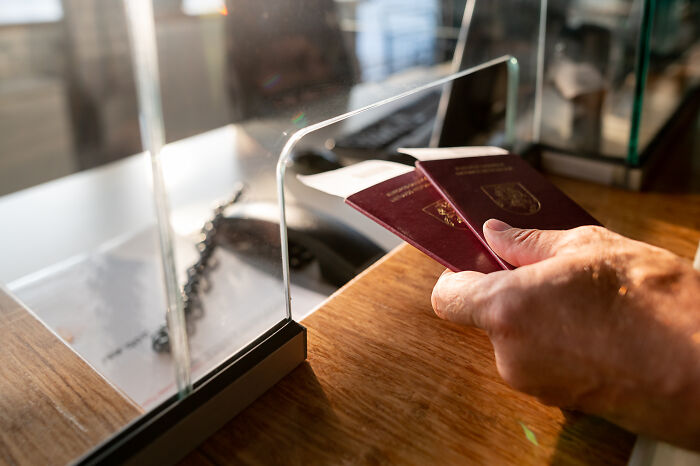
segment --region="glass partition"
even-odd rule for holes
[[[245,123],[247,132],[270,150],[285,130],[294,132],[303,121],[316,122],[346,111],[346,104],[354,109],[395,94],[383,86],[385,82],[408,89],[447,74],[449,70],[435,65],[450,63],[457,41],[465,0],[417,0],[408,7],[398,0],[351,2],[343,0],[155,0],[154,9],[166,143],[171,143],[234,123]],[[0,143],[0,194],[6,194],[128,157],[141,151],[137,96],[123,2],[104,3],[97,0],[37,0],[4,4],[0,10],[0,65],[2,136]],[[311,102],[336,98],[335,114],[315,109]],[[299,65],[313,68],[313,73],[298,73]],[[278,120],[272,129],[270,119]]]
[[[640,49],[645,50],[648,55],[647,61],[636,73],[643,81],[642,92],[638,92],[637,101],[634,111],[638,113],[638,130],[632,129],[630,145],[628,151],[630,163],[637,164],[644,163],[645,152],[654,139],[673,118],[678,110],[689,97],[700,88],[700,8],[700,4],[689,0],[657,1],[646,4],[650,16],[643,30],[645,35],[640,36]]]
[[[454,57],[453,71],[461,70],[478,65],[495,57],[507,54],[513,57],[519,64],[518,90],[513,98],[517,98],[516,123],[516,151],[520,153],[526,152],[532,145],[538,143],[540,138],[540,123],[542,116],[541,82],[542,70],[542,47],[545,36],[542,19],[547,10],[547,2],[510,0],[488,1],[471,0],[467,2],[461,30],[463,37],[461,50],[457,50]]]
[[[280,199],[281,230],[285,276],[292,284],[295,275],[294,250],[300,242],[298,212],[302,209],[314,218],[321,234],[317,237],[326,241],[327,248],[339,256],[327,259],[345,263],[350,276],[357,273],[378,258],[377,252],[363,237],[382,247],[389,247],[400,243],[395,236],[345,204],[343,199],[306,186],[298,177],[324,172],[368,160],[382,160],[413,166],[416,159],[401,150],[407,148],[494,146],[511,149],[517,142],[518,66],[517,60],[510,56],[503,56],[370,105],[309,126],[298,131],[288,140],[281,152],[277,168],[278,195]],[[493,152],[484,148],[484,156]]]
[[[551,2],[547,12],[547,39],[543,91],[542,142],[546,145],[589,156],[603,155],[624,160],[627,156],[633,112],[634,90],[638,80],[635,58],[643,10],[643,1],[621,1],[605,4],[601,2],[579,1],[567,3]]]
[[[473,66],[491,57],[507,53],[516,58],[520,65],[519,106],[517,120],[519,141],[530,143],[547,154],[548,166],[557,167],[570,176],[580,176],[582,166],[592,180],[603,181],[610,177],[618,179],[617,168],[604,169],[603,165],[635,168],[643,165],[652,143],[674,119],[681,106],[696,92],[700,83],[696,64],[700,40],[700,7],[693,1],[622,0],[611,2],[591,0],[567,1],[529,1],[507,0],[487,2],[467,1],[462,30],[464,50],[455,55],[455,70]],[[528,151],[525,144],[518,151]]]
[[[323,228],[329,225],[333,241],[344,240],[352,226],[330,209],[307,209],[306,200],[288,208],[290,248],[282,252],[275,172],[279,153],[297,130],[410,90],[449,74],[453,51],[457,42],[464,2],[419,1],[409,7],[392,0],[355,3],[329,0],[292,2],[233,0],[173,0],[109,2],[68,0],[4,9],[0,29],[0,214],[4,220],[0,238],[0,281],[46,325],[106,380],[129,403],[135,403],[143,414],[124,430],[116,425],[114,438],[123,438],[168,410],[188,403],[213,385],[235,359],[292,318],[299,320],[360,271],[399,242],[392,237],[375,238],[360,230],[353,238],[364,252],[356,257],[340,254],[338,243],[329,243]],[[292,277],[285,287],[282,257],[287,258]],[[341,152],[342,140],[325,147],[326,137],[319,148]],[[312,169],[320,162],[311,150],[305,163]],[[432,95],[426,101],[435,113],[441,97]],[[423,122],[424,129],[436,120],[428,111]],[[295,302],[292,313],[287,290]]]
[[[572,2],[548,2],[546,21],[546,42],[542,51],[545,55],[542,96],[541,143],[547,147],[591,158],[616,160],[634,167],[641,165],[651,142],[671,119],[685,99],[700,82],[693,63],[697,56],[700,18],[700,10],[696,2],[682,0],[674,1],[636,0],[608,2],[583,0]]]

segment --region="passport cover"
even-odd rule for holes
[[[484,246],[447,202],[422,174],[415,170],[390,179],[358,192],[346,198],[345,202],[437,261],[453,271],[463,271],[468,270],[487,273],[503,269],[488,248]]]
[[[584,225],[601,225],[598,221],[563,193],[526,162],[516,155],[501,155],[415,162],[417,170],[425,176],[452,207],[485,247],[488,247],[484,237],[482,227],[485,221],[491,218],[496,218],[518,228],[559,229],[568,229]],[[492,253],[494,257],[503,268],[513,269],[513,267]]]

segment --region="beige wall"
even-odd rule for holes
[[[71,173],[79,169],[92,167],[142,151],[138,123],[138,112],[124,12],[121,1],[81,0],[63,0],[64,20],[56,23],[0,26],[0,195]],[[224,30],[223,19],[215,17],[190,17],[180,13],[178,0],[157,0],[156,5],[158,42],[166,136],[170,142],[227,124],[229,120],[229,101],[226,96]]]

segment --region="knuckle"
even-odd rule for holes
[[[438,299],[436,295],[436,291],[434,288],[431,295],[431,306],[435,314],[439,317],[440,317],[440,308],[438,303]]]
[[[440,294],[440,289],[439,284],[433,288],[431,296],[431,303],[433,310],[437,316],[441,318],[445,318],[444,304]]]
[[[596,242],[608,239],[610,236],[611,232],[602,226],[594,225],[588,225],[575,228],[570,231],[573,237],[572,239],[585,243],[592,242]]]
[[[564,235],[562,243],[562,249],[567,252],[581,252],[582,248],[586,248],[594,244],[604,244],[609,242],[613,234],[610,231],[603,227],[595,225],[588,225],[571,229]]]
[[[441,278],[433,289],[431,297],[431,302],[436,315],[443,319],[466,325],[475,325],[483,328],[481,318],[484,311],[484,305],[488,305],[491,287],[488,283],[483,286],[479,286],[480,274],[473,272],[463,272],[445,278]]]
[[[442,280],[433,288],[431,299],[431,304],[436,315],[442,319],[453,321],[459,321],[463,319],[465,315],[469,314],[469,310],[468,301],[465,296],[466,292],[458,283],[448,283]]]
[[[526,244],[538,241],[540,238],[541,231],[534,229],[524,229],[517,231],[514,235],[514,241]]]

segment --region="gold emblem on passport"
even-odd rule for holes
[[[512,213],[522,215],[531,215],[537,213],[541,208],[540,201],[532,194],[519,182],[506,183],[481,186],[481,190],[500,208]]]
[[[457,214],[446,200],[441,200],[425,206],[422,210],[424,212],[443,223],[453,228],[462,229],[466,229],[468,228],[465,223]]]

